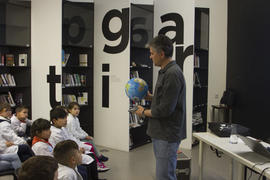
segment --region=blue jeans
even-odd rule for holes
[[[13,169],[17,169],[21,167],[21,162],[18,155],[16,154],[18,153],[11,153],[9,154],[0,154],[0,171],[10,170]]]
[[[177,159],[177,152],[180,142],[175,142],[171,143],[167,141],[156,139],[152,138],[154,153],[156,160],[156,180],[176,180],[176,174],[175,174]]]

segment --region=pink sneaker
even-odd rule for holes
[[[107,167],[101,162],[97,162],[97,168],[98,172],[105,172],[111,169]]]

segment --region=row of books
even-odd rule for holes
[[[6,73],[4,74],[0,74],[0,87],[3,87],[16,86],[16,83],[13,75]]]
[[[63,87],[67,87],[80,86],[86,86],[86,75],[79,74],[75,74],[63,73],[62,77],[62,81]]]
[[[77,96],[73,94],[63,94],[62,99],[63,105],[67,105],[72,102],[76,102],[80,105],[87,105],[88,103],[88,93],[86,92],[81,92],[83,93],[79,93],[78,96]]]
[[[2,54],[0,51],[0,58],[1,56],[0,62],[0,66],[15,66],[15,59],[14,54]],[[18,66],[27,66],[27,54],[18,54]]]
[[[0,103],[8,103],[12,106],[10,107],[15,107],[16,105],[12,96],[10,92],[6,93],[8,94],[1,94],[0,97]]]
[[[86,67],[88,66],[88,54],[79,54],[79,66]],[[62,59],[62,65],[64,68],[67,64],[70,58],[70,54],[65,53],[61,56],[63,56]]]

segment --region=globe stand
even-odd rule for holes
[[[133,114],[134,114],[134,117],[135,117],[133,123],[134,123],[134,127],[139,126],[139,122],[141,122],[141,120],[139,116],[133,113],[135,113],[138,109],[138,107],[140,100],[136,98],[137,99],[133,99],[133,100],[135,103],[136,104],[132,107],[130,107],[128,111]]]

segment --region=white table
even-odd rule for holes
[[[261,173],[266,167],[270,167],[270,163],[266,163],[262,165],[256,165],[256,164],[260,163],[269,162],[270,160],[256,153],[255,153],[247,146],[242,142],[236,143],[238,144],[233,144],[229,143],[229,138],[222,138],[208,132],[204,132],[202,133],[193,133],[193,136],[199,140],[199,174],[199,180],[202,180],[203,176],[203,148],[204,144],[207,144],[218,150],[222,152],[228,156],[231,157],[231,169],[229,175],[230,179],[233,179],[233,160],[237,161],[239,165],[238,176],[237,180],[243,180],[244,178],[244,168],[246,167],[253,168],[253,170],[259,173]],[[268,178],[270,178],[270,169],[267,169],[264,173],[263,175]],[[256,166],[254,167],[255,164]]]

